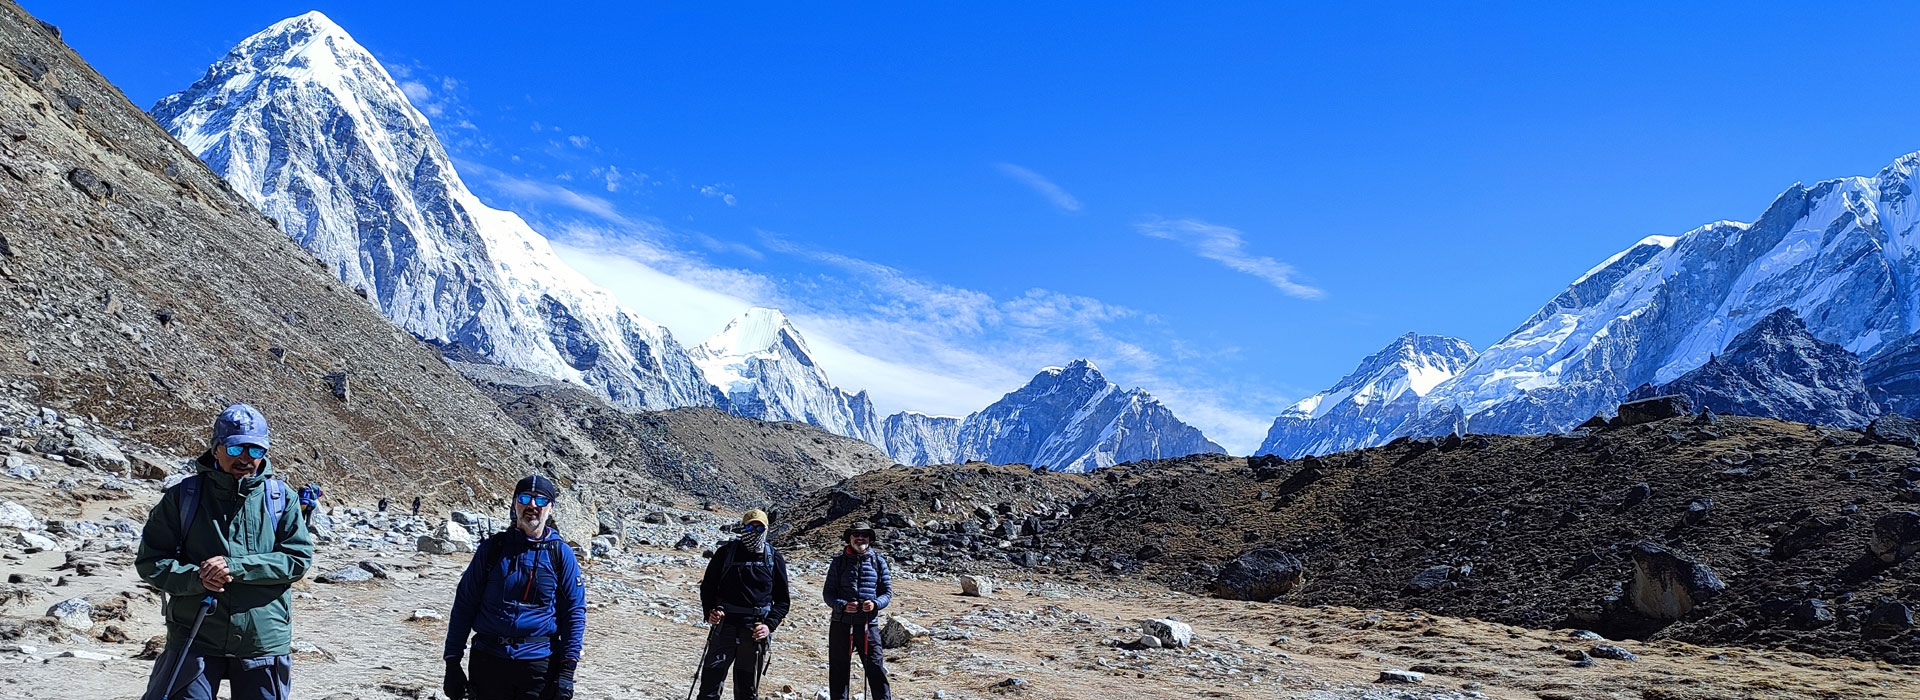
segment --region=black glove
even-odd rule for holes
[[[572,700],[574,693],[574,677],[577,665],[577,660],[563,660],[556,663],[552,670],[552,678],[547,690],[543,695],[543,700]]]
[[[461,662],[459,658],[447,658],[446,663],[446,670],[443,682],[443,693],[451,700],[464,700],[468,689],[468,679],[461,667]]]

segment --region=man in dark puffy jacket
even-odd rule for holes
[[[847,700],[850,671],[850,657],[858,653],[870,693],[866,697],[870,700],[891,700],[890,685],[884,665],[884,656],[879,629],[876,620],[878,612],[888,606],[891,596],[890,572],[885,558],[870,549],[876,533],[869,523],[856,522],[843,534],[848,546],[829,564],[823,587],[823,599],[832,609],[828,641],[830,693],[832,700]]]
[[[462,700],[470,693],[474,700],[570,700],[573,696],[574,673],[582,652],[586,613],[584,579],[573,552],[549,524],[558,488],[541,475],[530,475],[515,485],[514,527],[488,538],[478,548],[460,580],[451,612],[444,650],[446,669],[443,691],[451,700]],[[471,683],[459,665],[471,631],[473,637],[474,655]]]
[[[139,577],[171,595],[164,614],[167,632],[166,651],[155,662],[144,699],[213,700],[222,679],[228,680],[231,699],[262,700],[291,697],[291,583],[302,578],[312,562],[313,548],[302,512],[289,506],[295,492],[275,478],[267,455],[270,441],[266,417],[246,403],[228,406],[214,422],[211,449],[197,460],[197,473],[166,491],[147,518],[134,565]],[[208,594],[216,598],[193,638],[187,638]]]
[[[729,666],[733,669],[735,700],[752,700],[756,697],[765,645],[790,610],[790,592],[785,559],[767,542],[768,516],[758,508],[742,514],[742,536],[721,546],[712,557],[700,585],[701,607],[708,611],[707,622],[713,626],[708,636],[708,648],[701,668],[700,699],[718,700]]]

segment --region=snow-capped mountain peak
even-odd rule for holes
[[[1367,446],[1417,416],[1417,399],[1464,370],[1478,356],[1466,341],[1444,336],[1422,335],[1409,332],[1363,360],[1357,369],[1328,389],[1295,403],[1279,415],[1258,452],[1292,458],[1330,453]]]
[[[1920,210],[1912,196],[1920,153],[1903,156],[1871,178],[1851,177],[1789,187],[1751,224],[1720,220],[1673,238],[1647,238],[1582,276],[1458,376],[1426,395],[1421,414],[1459,413],[1473,432],[1530,433],[1564,430],[1596,414],[1607,414],[1638,385],[1669,383],[1708,363],[1748,328],[1783,307],[1803,319],[1812,338],[1840,346],[1873,366],[1880,357],[1906,347],[1920,325],[1920,299],[1911,292],[1920,286]]]
[[[959,426],[957,457],[999,463],[1024,463],[1064,471],[1086,471],[1129,461],[1224,452],[1197,429],[1185,424],[1155,398],[1141,389],[1125,390],[1107,380],[1091,362],[1079,359],[1063,367],[1046,367],[1025,386],[1010,393],[992,405],[967,417]]]
[[[727,396],[729,410],[738,415],[772,421],[791,420],[812,423],[835,433],[864,440],[884,448],[888,447],[885,433],[866,393],[850,394],[832,384],[811,353],[802,334],[780,310],[755,307],[729,322],[721,331],[690,351],[690,356],[715,386]]]
[[[588,385],[618,405],[648,409],[717,404],[716,395],[667,329],[625,308],[554,255],[547,241],[514,213],[484,206],[463,183],[428,122],[378,60],[326,16],[311,12],[275,24],[239,43],[190,88],[157,102],[151,115],[299,243],[328,264],[345,284],[363,291],[392,321],[416,335],[501,364]]]

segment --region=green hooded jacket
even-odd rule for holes
[[[313,546],[303,514],[298,507],[286,507],[278,523],[268,523],[266,480],[273,472],[270,462],[253,475],[240,479],[219,470],[210,452],[197,459],[200,503],[186,534],[180,530],[180,488],[169,489],[148,515],[136,561],[138,576],[171,596],[165,612],[169,648],[178,648],[190,630],[207,590],[201,584],[198,564],[214,556],[224,556],[233,578],[216,598],[218,602],[202,624],[192,646],[206,655],[242,658],[283,655],[291,653],[291,583],[302,578],[312,563]],[[293,499],[294,491],[285,486],[285,498]],[[186,545],[175,558],[184,535]]]

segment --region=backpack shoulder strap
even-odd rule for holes
[[[287,508],[286,486],[284,482],[276,478],[269,477],[266,481],[267,510],[270,522],[277,533],[280,521]]]
[[[200,477],[197,473],[187,477],[175,486],[175,490],[179,515],[181,546],[176,548],[176,553],[183,549],[187,534],[195,517],[200,501]]]

